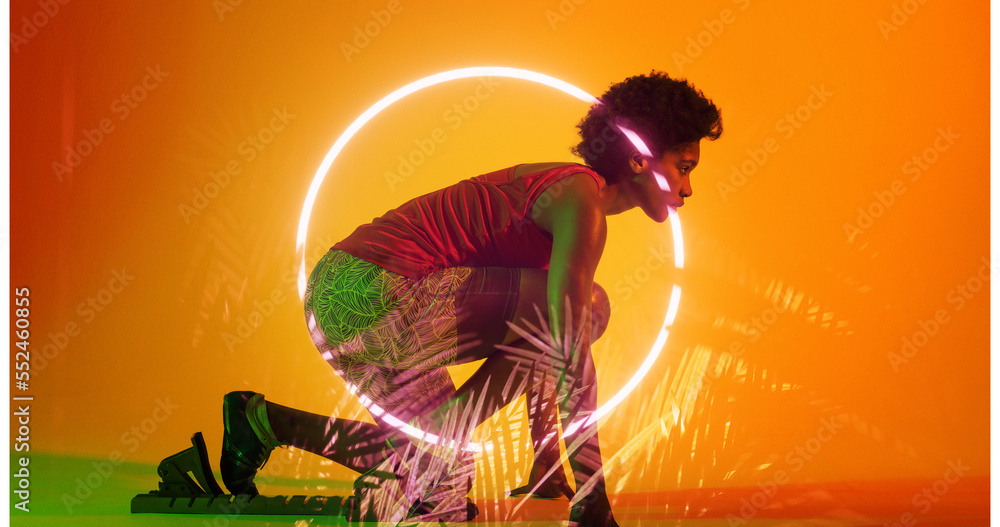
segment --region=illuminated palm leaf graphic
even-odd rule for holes
[[[249,163],[237,152],[237,146],[271,117],[271,110],[256,106],[251,111],[237,115],[217,115],[215,120],[220,126],[210,129],[187,128],[191,144],[180,150],[180,158],[199,178],[192,178],[199,190],[209,183],[217,186],[210,174],[224,171],[226,162],[236,159],[241,169],[215,196],[209,192],[207,204],[193,209],[199,212],[187,216],[192,234],[191,249],[179,295],[182,302],[197,306],[198,319],[194,321],[192,343],[195,348],[225,349],[225,343],[219,340],[220,329],[234,332],[236,318],[251,311],[254,299],[263,298],[280,282],[272,270],[291,266],[295,254],[279,248],[289,247],[293,236],[293,219],[288,217],[286,205],[273,198],[274,194],[266,189],[280,185],[273,175],[283,172],[281,158],[275,155],[258,155]],[[188,187],[183,194],[183,202],[190,204],[195,198]],[[275,223],[287,224],[288,229],[275,229]],[[279,146],[271,145],[269,149],[275,152]]]
[[[773,422],[750,422],[744,416],[761,414],[760,408],[774,408],[775,422],[805,413],[819,423],[824,417],[865,421],[843,405],[781,373],[781,369],[753,352],[736,358],[721,347],[694,343],[671,353],[660,382],[644,380],[650,396],[628,400],[612,416],[615,426],[604,433],[609,437],[629,438],[618,451],[604,453],[604,470],[609,482],[609,493],[643,490],[642,495],[621,496],[625,503],[640,510],[664,505],[664,493],[669,493],[666,510],[669,517],[699,517],[711,511],[718,515],[720,503],[711,497],[724,495],[733,483],[746,489],[747,482],[767,482],[778,468],[791,472],[784,455],[809,437],[809,429],[791,437],[775,438],[767,429]],[[497,502],[487,518],[500,521],[515,515],[516,506],[503,501],[504,491],[524,483],[531,464],[531,444],[524,407],[519,402],[507,408],[482,428],[483,440],[496,442],[501,451],[479,460],[476,496]],[[848,338],[853,334],[849,323],[828,304],[781,279],[763,277],[744,263],[723,266],[719,274],[766,306],[783,306],[784,325],[812,327],[828,335],[826,340]],[[711,323],[706,335],[728,330],[745,339],[748,323],[733,315],[700,316]],[[898,450],[910,452],[913,448],[865,424],[854,427],[876,441],[890,443]],[[595,353],[598,371],[617,368],[615,353]],[[871,289],[848,277],[836,277],[859,294]],[[778,495],[769,506],[780,507],[795,495]],[[700,256],[734,260],[733,255],[707,254],[702,250]],[[823,503],[823,496],[813,496],[812,502]],[[529,334],[538,328],[526,323]],[[826,346],[847,344],[827,341]],[[719,280],[718,273],[707,279]]]

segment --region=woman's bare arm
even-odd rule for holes
[[[607,234],[606,219],[596,181],[585,173],[566,177],[572,181],[560,182],[560,190],[547,207],[540,209],[534,218],[535,223],[552,234],[553,247],[549,265],[547,298],[550,326],[562,336],[565,332],[565,323],[568,317],[572,317],[574,339],[581,337],[585,347],[589,350],[590,336],[590,306],[594,275],[604,249]]]

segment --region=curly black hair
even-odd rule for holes
[[[590,109],[578,125],[582,141],[570,150],[584,159],[589,166],[613,183],[625,165],[633,146],[628,140],[619,141],[622,137],[617,125],[625,126],[640,135],[657,158],[670,151],[705,138],[712,140],[719,139],[723,130],[720,110],[685,79],[673,79],[666,73],[653,70],[650,74],[633,76],[611,86]]]

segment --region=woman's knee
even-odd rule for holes
[[[519,290],[513,316],[510,320],[515,324],[524,327],[523,323],[537,320],[539,314],[547,319],[546,296],[548,275],[547,271],[538,269],[520,269],[519,280]],[[596,341],[605,331],[608,325],[610,317],[610,300],[605,289],[595,281],[592,288],[591,303],[591,342]],[[508,344],[521,338],[519,333],[511,328],[503,340],[503,344]]]
[[[591,302],[592,300],[591,315],[592,319],[591,334],[591,341],[592,343],[603,335],[609,323],[611,309],[610,304],[610,300],[604,288],[594,281]]]

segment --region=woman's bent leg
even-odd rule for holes
[[[268,419],[276,438],[281,444],[295,447],[321,456],[358,472],[365,472],[373,468],[386,459],[392,449],[404,446],[395,435],[393,427],[343,419],[324,415],[311,413],[284,406],[269,401],[266,402]]]
[[[510,328],[502,339],[502,347],[485,340],[479,347],[469,348],[468,356],[475,358],[486,356],[486,361],[472,377],[458,389],[452,401],[422,415],[418,420],[421,429],[439,433],[449,431],[460,435],[450,438],[464,443],[473,429],[498,410],[535,386],[541,388],[546,377],[557,379],[560,412],[564,428],[568,433],[564,437],[571,455],[570,460],[578,490],[576,510],[610,516],[610,508],[607,504],[596,424],[572,426],[582,422],[596,410],[596,372],[589,349],[577,350],[567,356],[550,341],[549,335],[538,335],[541,347],[521,339],[522,333]],[[547,274],[543,271],[521,269],[519,280],[519,291],[512,320],[523,329],[528,321],[538,329],[542,326],[539,316],[545,314]],[[591,335],[595,339],[602,334],[608,322],[609,308],[607,296],[595,283],[592,308]],[[472,295],[480,315],[491,307],[496,312],[509,309],[509,298],[500,298],[495,304]],[[536,432],[536,436],[546,435]]]
[[[326,314],[339,312],[331,305],[316,303],[315,318],[307,308],[307,322],[324,357],[368,398],[388,411],[402,414],[409,408],[419,428],[465,442],[476,426],[551,372],[551,356],[526,342],[517,342],[507,323],[523,317],[536,321],[534,304],[545,314],[547,274],[543,270],[494,268],[454,268],[412,283],[391,277],[399,303],[385,306],[389,311],[347,341],[335,344],[326,338]],[[560,393],[570,393],[559,403],[565,417],[592,413],[595,399],[593,383],[580,383],[580,379],[593,378],[582,365],[593,366],[588,354],[558,372]],[[444,390],[421,388],[420,382],[444,372],[442,365],[465,362],[486,358],[485,363],[446,404],[437,398]],[[310,430],[319,431],[309,443],[329,455],[347,455],[342,459],[361,468],[372,463],[375,450],[348,451],[315,446],[327,443],[335,432],[348,431],[314,418]],[[388,438],[391,443],[403,444],[409,441],[402,432],[356,426],[344,422],[346,428],[367,438]],[[578,486],[583,486],[600,472],[593,463],[575,463]],[[588,448],[586,457],[600,465],[599,449]],[[313,290],[318,299],[337,292]],[[362,451],[368,460],[359,462],[350,458]],[[596,435],[580,444],[596,445]],[[604,489],[594,481],[588,487]],[[496,345],[513,344],[499,351]]]

